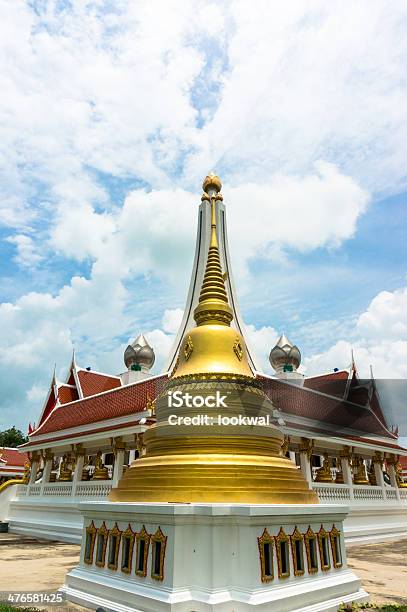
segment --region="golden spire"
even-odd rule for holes
[[[211,212],[211,234],[207,261],[198,304],[194,311],[194,317],[197,327],[188,331],[182,341],[176,365],[172,373],[172,378],[178,378],[182,376],[196,376],[204,378],[226,378],[247,377],[254,378],[248,362],[247,353],[244,341],[240,333],[229,326],[233,318],[232,310],[229,305],[221,266],[217,236],[217,213],[216,204],[220,197],[221,180],[212,173],[204,179],[203,188],[210,198]]]
[[[212,323],[216,324],[229,325],[233,318],[232,310],[229,305],[221,267],[217,237],[216,226],[216,199],[214,194],[211,198],[211,236],[207,262],[198,305],[195,309],[194,314],[194,318],[198,326]]]

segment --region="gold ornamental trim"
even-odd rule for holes
[[[190,335],[188,337],[184,346],[184,356],[186,361],[188,361],[188,360],[191,355],[193,351],[193,343]]]
[[[329,534],[330,541],[332,553],[333,563],[334,568],[340,568],[343,564],[342,560],[341,545],[341,535],[339,531],[334,524]]]
[[[322,571],[328,571],[331,567],[329,551],[329,535],[324,528],[322,524],[318,533],[318,539],[320,558],[321,567]]]
[[[133,553],[135,538],[135,533],[132,529],[129,523],[127,528],[122,534],[122,552],[121,571],[127,574],[131,574],[132,568],[133,557]],[[125,545],[125,541],[129,540],[129,546],[128,561],[127,565],[123,565],[123,560]]]
[[[258,542],[259,554],[260,565],[261,573],[261,580],[263,583],[267,583],[271,582],[274,578],[273,547],[274,549],[274,539],[272,535],[271,536],[265,526],[262,535],[257,538]],[[266,548],[267,543],[269,546]]]
[[[233,349],[239,361],[241,361],[243,357],[243,348],[241,342],[239,338],[237,338],[233,346]]]
[[[146,530],[144,524],[141,530],[135,534],[136,544],[136,569],[135,574],[141,577],[146,577],[147,573],[147,563],[149,547],[151,536]],[[140,567],[141,543],[144,542],[143,554],[142,559],[142,567]]]
[[[297,576],[303,575],[305,573],[304,552],[303,547],[304,541],[304,537],[296,525],[294,530],[290,537],[292,556],[293,559],[294,575]],[[300,544],[297,551],[296,543]],[[297,555],[299,551],[299,556]]]
[[[166,548],[167,538],[163,533],[160,526],[159,526],[155,534],[150,537],[152,543],[153,551],[152,557],[151,576],[154,580],[160,581],[164,581],[164,574],[165,552]],[[157,572],[155,571],[157,548],[157,544],[160,544],[159,563],[159,571]]]
[[[97,529],[97,533],[96,558],[96,563],[95,561],[96,566],[103,568],[105,566],[106,546],[107,548],[108,535],[109,531],[106,526],[105,522],[103,522],[102,526]],[[100,537],[103,538],[101,549],[101,555],[99,559],[99,542],[102,540],[99,540]]]
[[[96,530],[93,520],[86,529],[86,535],[84,555],[84,563],[90,566],[93,562],[94,547],[95,543],[97,528]],[[88,541],[89,543],[89,549],[88,546]]]
[[[317,541],[317,533],[316,535],[310,526],[309,526],[304,536],[306,550],[308,570],[308,574],[314,574],[318,572],[318,564]],[[315,562],[313,565],[313,557]],[[313,555],[311,552],[312,549]]]
[[[117,571],[118,565],[118,558],[122,531],[120,531],[116,522],[113,528],[109,532],[109,536],[108,565],[108,569],[112,570]],[[115,537],[115,542],[113,541]]]
[[[289,549],[289,542],[290,538],[284,531],[283,527],[280,527],[279,533],[275,538],[277,556],[278,572],[278,576],[280,579],[290,577]],[[286,568],[283,568],[283,551],[285,551],[286,557]]]

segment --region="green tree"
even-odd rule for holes
[[[28,437],[24,435],[22,431],[14,426],[10,428],[1,432],[0,433],[0,447],[10,447],[14,448],[28,441]]]

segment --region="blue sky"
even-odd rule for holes
[[[123,369],[122,354],[128,340],[144,330],[156,350],[158,371],[170,346],[184,305],[193,258],[197,213],[203,177],[212,169],[222,177],[235,282],[250,338],[267,372],[267,355],[281,330],[300,346],[307,375],[348,365],[352,346],[362,375],[367,376],[371,363],[378,378],[407,376],[406,156],[407,130],[407,15],[402,2],[394,2],[390,13],[386,2],[359,2],[351,12],[340,2],[291,3],[258,1],[255,12],[247,1],[109,2],[28,2],[0,0],[0,263],[0,384],[2,391],[0,427],[16,425],[25,429],[39,414],[54,364],[62,378],[74,347],[81,365],[117,373]]]

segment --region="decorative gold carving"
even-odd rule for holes
[[[115,525],[109,532],[109,539],[108,562],[108,568],[116,571],[118,566],[118,557],[121,537],[122,533],[119,529],[116,522]]]
[[[151,578],[158,581],[163,581],[164,577],[164,571],[165,553],[167,538],[162,532],[160,526],[152,537],[151,535],[151,540],[153,549],[152,560],[151,574]],[[159,551],[157,559],[157,550]]]
[[[95,465],[95,469],[92,475],[91,480],[107,480],[109,479],[109,475],[108,468],[103,464],[102,457],[102,452],[98,451],[96,458]]]
[[[145,447],[143,435],[143,433],[140,433],[136,434],[136,450],[138,451],[139,457],[140,458],[143,454]]]
[[[356,469],[356,473],[354,475],[353,479],[353,483],[357,485],[365,485],[370,484],[366,476],[366,470],[364,462],[361,456],[355,456],[353,463],[353,465]]]
[[[26,484],[29,482],[31,470],[31,462],[28,458],[24,464],[24,466],[23,483]]]
[[[395,475],[397,483],[398,488],[407,488],[407,484],[404,480],[403,477],[402,466],[398,459],[398,461],[395,466]]]
[[[375,486],[377,486],[377,482],[375,469],[373,461],[372,460],[370,468],[368,472],[368,478],[370,485]]]
[[[135,572],[138,576],[145,577],[147,574],[147,566],[148,552],[150,540],[151,537],[146,530],[143,524],[141,531],[135,534],[136,542],[136,572]]]
[[[281,452],[280,454],[284,457],[285,457],[289,449],[290,440],[290,436],[286,435],[284,435],[284,439],[283,443],[281,447]]]
[[[303,548],[304,538],[296,526],[290,538],[294,572],[295,576],[303,575],[305,571],[304,556]]]
[[[382,469],[384,459],[382,453],[379,451],[375,451],[374,455],[372,459],[372,464],[379,464],[381,467]]]
[[[337,470],[335,478],[335,483],[338,484],[344,484],[344,478],[342,469],[341,464],[341,458],[337,458],[336,460],[336,464],[337,468],[340,466],[340,469],[338,469]]]
[[[122,534],[122,549],[121,570],[123,573],[130,574],[132,570],[132,563],[134,544],[135,538],[135,534],[129,524],[126,530]],[[124,565],[124,560],[126,541],[129,540],[128,549],[128,563]]]
[[[313,574],[318,572],[318,567],[317,544],[317,536],[311,528],[310,526],[309,526],[304,536],[305,541],[307,558],[308,572],[309,574]]]
[[[284,578],[289,577],[290,573],[289,554],[289,537],[285,533],[283,527],[281,527],[278,534],[275,538],[277,556],[278,570],[278,576],[280,579]]]
[[[43,455],[44,461],[48,461],[53,460],[54,456],[54,453],[50,450],[52,449],[45,449],[43,453]]]
[[[243,357],[243,350],[241,342],[239,338],[237,338],[233,346],[233,349],[239,361],[241,361]]]
[[[332,553],[333,563],[334,568],[338,568],[342,566],[341,539],[340,531],[339,531],[334,524],[329,534],[330,541]]]
[[[85,455],[85,449],[84,449],[82,444],[80,442],[79,444],[73,445],[73,453],[75,458],[82,457],[86,456]]]
[[[206,201],[210,202],[210,198],[207,193],[203,193],[201,197],[201,202]]]
[[[90,478],[90,474],[88,469],[89,465],[89,456],[86,456],[86,457],[82,471],[81,478],[82,481],[88,481]]]
[[[118,451],[122,450],[123,451],[125,450],[126,446],[123,440],[122,436],[120,436],[115,438],[111,438],[111,442],[113,451],[115,458],[117,455]]]
[[[258,542],[259,553],[261,573],[261,580],[264,584],[272,581],[274,577],[273,550],[274,539],[265,527],[261,536],[257,538]]]
[[[318,540],[320,557],[321,569],[324,571],[328,571],[331,566],[330,562],[329,547],[329,535],[323,527],[322,524],[318,534]]]
[[[86,529],[86,536],[84,556],[84,563],[91,565],[93,562],[93,558],[95,541],[97,529],[96,530],[93,520],[90,525]]]
[[[96,565],[99,567],[104,567],[105,563],[105,559],[107,543],[109,530],[107,528],[104,521],[102,526],[97,529],[96,540]]]
[[[146,410],[150,410],[152,416],[155,416],[156,412],[155,401],[154,402],[148,394],[147,395],[147,399]]]
[[[299,452],[305,452],[307,456],[307,457],[309,461],[313,453],[314,447],[314,440],[307,438],[301,437],[301,442],[299,448]]]
[[[331,482],[333,481],[332,476],[330,465],[330,460],[328,454],[329,453],[324,453],[323,466],[316,471],[316,475],[314,480],[317,482]]]
[[[61,461],[58,480],[61,481],[72,481],[72,468],[70,467],[69,466],[71,462],[69,455],[65,454],[64,454]]]
[[[193,351],[193,343],[190,335],[188,337],[184,346],[184,356],[186,361],[189,359]]]
[[[346,446],[344,446],[340,451],[340,457],[349,461],[347,462],[351,462],[352,456],[352,452],[350,447]]]

